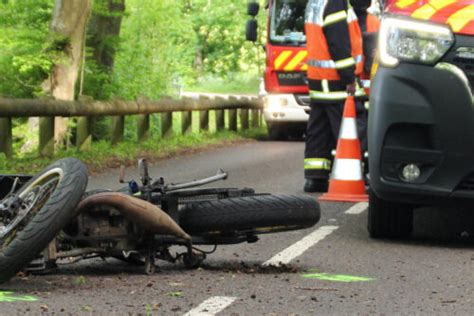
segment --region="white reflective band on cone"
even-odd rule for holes
[[[362,172],[361,161],[358,159],[335,159],[331,179],[337,180],[341,180],[354,181],[362,180]]]
[[[343,118],[342,123],[340,129],[340,133],[339,138],[342,139],[357,139],[357,135],[356,120],[353,118]]]

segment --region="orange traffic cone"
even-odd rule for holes
[[[325,201],[358,202],[368,201],[368,196],[365,191],[361,161],[361,153],[360,142],[357,135],[355,101],[353,96],[349,96],[346,100],[344,110],[336,152],[330,180],[328,193],[321,196],[318,200]]]

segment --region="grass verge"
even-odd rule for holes
[[[245,75],[235,74],[227,78],[211,77],[207,77],[199,82],[193,86],[189,87],[185,87],[185,90],[191,92],[200,92],[205,91],[211,93],[245,94],[258,94],[259,90],[260,82],[259,76],[255,75]]]
[[[40,158],[35,154],[27,154],[11,159],[6,159],[5,156],[0,154],[0,173],[7,174],[33,174],[56,160],[66,157],[75,157],[83,161],[88,166],[90,174],[96,174],[104,171],[110,168],[117,168],[121,165],[135,165],[138,158],[145,158],[151,162],[161,159],[195,152],[211,148],[258,139],[265,138],[267,134],[266,128],[261,128],[251,129],[237,133],[233,132],[225,131],[214,133],[193,133],[185,136],[179,135],[164,139],[160,138],[150,138],[149,140],[139,143],[135,141],[126,141],[112,147],[107,141],[102,141],[94,142],[90,151],[84,152],[78,152],[75,148],[62,150],[57,151],[54,157],[50,158]]]

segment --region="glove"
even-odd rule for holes
[[[356,83],[354,82],[352,83],[347,85],[346,87],[346,91],[348,95],[354,96],[356,91]]]

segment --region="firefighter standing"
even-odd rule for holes
[[[306,182],[304,188],[305,192],[323,192],[327,191],[332,159],[331,151],[336,147],[342,116],[345,99],[350,94],[360,97],[365,95],[364,90],[357,83],[357,77],[362,73],[363,61],[362,37],[356,14],[348,0],[309,0],[306,9],[305,27],[307,40],[308,58],[308,80],[311,102],[311,109],[307,129],[304,167]],[[358,114],[357,122],[361,144],[366,144],[366,119],[365,110],[361,102],[357,102],[356,106]],[[365,151],[364,145],[361,149]],[[362,114],[359,120],[359,113]]]

